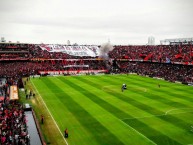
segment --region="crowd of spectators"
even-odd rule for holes
[[[193,61],[193,45],[191,44],[187,44],[183,45],[156,45],[152,46],[146,45],[138,45],[118,46],[114,46],[114,47],[113,51],[109,52],[109,57],[113,59],[127,59],[140,61],[142,60],[156,62],[165,63],[168,61],[173,62],[188,63],[192,63]],[[34,59],[84,59],[91,58],[93,57],[83,56],[84,57],[77,56],[73,56],[65,53],[59,52],[50,52],[46,50],[40,49],[40,45],[34,44],[19,44],[15,43],[17,44],[0,44],[0,61],[1,59],[12,58],[19,59],[23,58]]]
[[[187,63],[187,62],[192,63],[193,61],[193,45],[188,44],[186,45],[163,45],[149,46],[147,45],[137,46],[138,45],[134,46],[130,45],[131,46],[115,46],[113,50],[109,54],[110,58],[123,59],[128,59],[140,61],[150,61],[154,62],[167,63],[168,61],[172,62],[176,62]]]
[[[173,82],[177,81],[185,83],[193,83],[193,66],[191,65],[172,64],[159,63],[143,62],[137,62],[119,61],[121,62],[117,62],[120,68],[120,72],[123,73],[136,73],[142,75],[147,75],[151,77],[154,77],[163,78],[169,81]]]
[[[27,53],[17,53],[13,52],[15,53],[0,53],[0,60],[29,60],[29,54]]]
[[[17,80],[18,80],[18,78],[25,76],[36,75],[40,72],[38,71],[54,71],[73,70],[100,70],[105,69],[105,63],[101,60],[59,60],[45,60],[43,61],[27,61],[1,62],[0,65],[0,77],[6,77],[13,78]],[[73,67],[68,67],[71,66]]]
[[[0,43],[0,51],[12,51],[10,50],[15,51],[26,51],[28,49],[29,45],[30,44],[16,43]]]
[[[192,63],[193,61],[193,45],[187,44],[185,45],[159,45],[151,46],[145,45],[137,46],[139,45],[119,46],[114,46],[114,47],[113,51],[109,52],[109,57],[113,59],[124,59],[141,60],[145,60],[145,61],[149,60],[153,62],[158,62],[165,63],[168,61],[173,62],[188,63],[186,62]],[[46,50],[42,50],[39,45],[30,45],[29,47],[30,55],[30,59],[35,58],[54,59],[78,59],[83,58],[81,59],[92,58],[90,57],[84,57],[68,55],[69,54],[58,52],[49,52]]]
[[[7,43],[1,43],[0,46],[0,60],[28,60],[29,58],[29,45],[27,44],[15,44],[9,43],[11,44]]]
[[[1,98],[0,101],[0,144],[5,145],[29,145],[30,140],[30,136],[29,136],[26,124],[26,120],[27,121],[25,116],[23,106],[19,103],[16,101],[14,101],[10,100],[7,91],[8,93],[9,85],[13,82],[9,81],[7,81],[3,83],[1,82],[0,88],[4,95],[0,97]]]
[[[193,64],[193,46],[189,44],[184,45],[171,45],[141,46],[134,45],[124,46],[114,46],[113,50],[109,52],[109,59],[123,59],[128,61],[127,63],[119,61],[120,65],[119,63],[122,72],[129,71],[138,73],[144,75],[162,77],[172,81],[176,80],[186,82],[192,82],[192,77],[191,73]],[[21,77],[39,74],[39,71],[46,71],[81,70],[100,70],[109,69],[109,65],[103,61],[96,58],[90,57],[83,57],[73,56],[65,53],[59,52],[50,52],[46,50],[41,50],[40,45],[32,44],[0,44],[0,59],[1,61],[0,66],[0,77],[11,78],[18,81]],[[10,57],[14,59],[15,56],[15,61],[11,61],[1,60],[6,58],[6,57]],[[6,52],[3,50],[17,50],[17,53]],[[19,59],[20,57],[27,58],[27,60],[23,60]],[[22,53],[26,51],[28,53]],[[135,65],[132,63],[135,62]],[[182,64],[184,65],[177,65]]]

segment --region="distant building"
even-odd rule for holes
[[[67,45],[71,45],[70,40],[67,40]]]
[[[1,42],[6,42],[5,38],[3,37],[1,37]]]
[[[161,40],[160,43],[162,45],[173,45],[186,44],[193,44],[193,38],[178,38],[176,39],[169,39]]]
[[[148,37],[148,41],[147,45],[155,45],[155,38],[153,36],[149,36],[151,37]]]

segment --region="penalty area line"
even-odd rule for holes
[[[162,114],[155,115],[143,116],[139,117],[127,118],[120,119],[121,121],[126,120],[142,119],[148,118],[159,117],[164,116],[168,116],[171,115],[169,116],[173,115],[184,114],[193,112],[193,110],[191,111],[178,112],[174,113],[168,113],[174,110],[186,110],[184,109],[172,109],[170,110],[169,110]]]
[[[137,133],[141,136],[143,137],[152,143],[152,144],[157,145],[156,143],[151,140],[141,133],[129,125],[123,121],[119,119],[118,118],[119,121],[123,123],[123,124],[127,126],[131,129]]]
[[[36,87],[32,81],[31,82],[36,91],[39,95],[41,99],[49,114],[53,120],[56,126],[63,138],[66,144],[67,145],[69,145],[67,141],[64,137],[60,129],[59,128],[59,127],[52,115],[44,101],[42,97]]]
[[[189,113],[193,112],[193,108],[174,108],[176,109],[171,109],[165,112],[165,115],[172,114],[180,114]],[[176,111],[177,110],[187,110],[187,111],[176,113],[170,113],[168,112]]]

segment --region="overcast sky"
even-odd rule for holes
[[[110,40],[112,44],[146,44],[149,36],[154,36],[157,44],[159,44],[159,40],[174,38],[186,38],[193,37],[193,0],[67,0],[0,0],[0,37],[4,37],[8,41],[17,42],[15,41],[34,43],[58,43],[66,44],[69,39],[71,43],[86,44],[101,44]]]

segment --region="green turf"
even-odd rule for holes
[[[193,144],[193,132],[191,132],[191,127],[193,124],[193,87],[180,84],[171,83],[166,81],[133,75],[104,75],[100,76],[76,76],[44,77],[31,79],[32,84],[34,84],[40,95],[43,99],[48,109],[59,127],[62,134],[67,126],[69,133],[69,137],[67,141],[69,145],[123,145],[145,145],[149,144],[172,145],[184,145]],[[121,90],[122,83],[126,83],[128,89],[123,92]],[[158,82],[162,86],[158,88]]]

